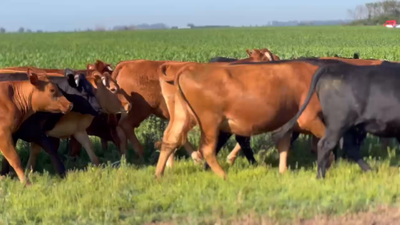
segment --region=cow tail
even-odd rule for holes
[[[180,83],[180,79],[184,72],[178,72],[175,82],[177,84],[179,91],[180,94],[182,98],[185,102],[187,106],[187,110],[190,110],[192,114],[195,118],[197,123],[199,126],[201,132],[203,132],[201,128],[202,128],[201,123],[198,116],[189,102],[186,97],[183,91]],[[189,123],[191,122],[190,117],[187,117],[185,122],[184,129],[186,131],[191,124]],[[187,131],[185,136],[184,134],[182,137],[182,143],[186,143],[187,139]]]
[[[285,136],[287,132],[292,129],[292,128],[295,124],[307,106],[310,101],[315,89],[319,79],[326,71],[328,69],[324,66],[320,66],[314,74],[311,83],[310,88],[306,97],[305,101],[296,115],[290,120],[280,128],[272,132],[271,136],[274,143],[275,142],[276,143]]]

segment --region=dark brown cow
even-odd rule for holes
[[[104,112],[109,114],[129,112],[130,104],[126,99],[124,95],[120,93],[118,84],[112,79],[110,74],[106,72],[104,74],[104,69],[101,61],[97,61],[96,64],[87,64],[87,70],[83,70],[79,71],[87,73],[86,78],[93,86],[96,98]],[[87,114],[82,114],[75,112],[69,112],[60,119],[51,130],[50,130],[45,133],[49,136],[62,139],[63,138],[68,138],[73,135],[84,147],[94,165],[98,165],[99,161],[92,148],[91,142],[86,131],[95,116]],[[30,155],[27,166],[29,168],[34,168],[37,157],[41,150],[40,146],[33,143],[31,145]],[[63,70],[53,69],[39,69],[45,71],[50,75],[55,76],[63,76]],[[6,68],[2,70],[24,71],[28,67],[14,67],[12,68]],[[5,161],[3,161],[3,173],[6,173],[8,168]]]
[[[161,69],[166,77],[166,81],[170,81],[172,76],[176,90],[174,98],[174,119],[170,121],[164,133],[162,148],[156,170],[156,178],[162,175],[168,158],[174,149],[182,145],[186,140],[187,133],[194,125],[193,116],[202,131],[200,149],[207,162],[215,173],[223,178],[227,176],[216,160],[215,147],[219,130],[243,136],[250,136],[274,130],[280,127],[296,114],[307,94],[312,77],[318,67],[309,63],[300,61],[278,61],[258,65],[233,65],[190,63],[186,65],[175,74],[169,74],[168,68]],[[298,120],[298,124],[294,130],[303,133],[311,133],[320,138],[325,134],[325,126],[322,122],[319,114],[321,110],[317,97],[313,96],[309,106]],[[279,141],[278,148],[281,152],[287,152],[290,145],[290,133]],[[164,67],[168,67],[165,63]]]
[[[29,179],[25,177],[24,171],[21,165],[20,159],[15,149],[14,143],[12,139],[12,134],[17,131],[19,126],[28,118],[36,112],[68,113],[72,108],[72,104],[61,94],[56,85],[50,82],[45,74],[32,68],[28,68],[26,72],[27,73],[26,78],[18,81],[18,77],[15,73],[7,77],[5,73],[0,75],[0,103],[0,150],[8,163],[13,167],[17,174],[20,181],[29,184]]]

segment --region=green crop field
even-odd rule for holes
[[[167,123],[152,116],[137,129],[137,134],[146,151],[144,164],[139,164],[132,149],[118,168],[110,164],[119,160],[118,152],[110,142],[108,152],[102,152],[99,140],[93,137],[96,152],[104,166],[92,168],[85,150],[76,160],[67,156],[64,142],[59,150],[69,171],[67,178],[61,179],[55,175],[48,156],[42,152],[37,165],[38,172],[28,174],[34,185],[27,187],[21,185],[16,177],[5,177],[0,182],[0,224],[144,224],[153,222],[177,224],[251,224],[286,223],[326,217],[333,218],[362,211],[372,211],[377,208],[399,206],[397,197],[400,192],[399,149],[394,141],[388,150],[381,150],[378,139],[369,137],[362,148],[362,153],[373,168],[373,172],[363,173],[356,164],[341,160],[328,171],[326,180],[316,180],[316,158],[309,150],[308,137],[301,137],[292,148],[289,160],[290,170],[281,176],[278,171],[278,155],[275,148],[270,148],[263,162],[258,155],[269,140],[267,135],[254,136],[251,143],[259,164],[251,167],[242,156],[231,167],[225,162],[226,156],[236,143],[231,139],[219,156],[219,161],[228,173],[228,180],[224,181],[191,161],[183,150],[178,151],[179,160],[172,169],[168,169],[163,179],[156,181],[154,175],[158,154],[153,145],[155,141],[160,140]],[[141,31],[109,32],[0,34],[0,67],[29,65],[37,67],[82,69],[97,59],[116,65],[121,60],[141,59],[162,60],[175,60],[205,62],[216,56],[243,58],[247,56],[245,49],[268,48],[282,59],[304,56],[334,56],[352,57],[354,52],[360,53],[360,58],[372,58],[400,61],[399,30],[380,27],[333,27],[292,27]],[[29,153],[27,143],[19,141],[17,148],[25,166]],[[199,139],[198,129],[190,133],[189,141],[197,146]]]

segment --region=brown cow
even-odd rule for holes
[[[313,75],[318,66],[303,61],[278,61],[257,65],[233,65],[190,63],[186,65],[176,74],[169,74],[168,68],[164,69],[166,77],[173,77],[176,90],[174,98],[174,119],[170,121],[164,133],[162,148],[156,170],[156,177],[162,176],[165,167],[166,161],[175,148],[179,147],[185,141],[187,133],[193,126],[193,115],[202,132],[200,150],[207,162],[215,173],[222,177],[227,176],[216,160],[215,147],[219,130],[243,136],[249,136],[275,130],[295,115],[305,98]],[[314,95],[309,106],[299,119],[295,131],[313,134],[320,139],[325,132],[325,126],[322,122],[319,113],[321,108],[316,96]],[[290,145],[290,134],[279,140],[278,147],[280,154],[287,152]],[[168,81],[172,78],[164,78]]]
[[[97,61],[95,65],[89,64],[87,66],[87,70],[82,70],[79,72],[87,72],[86,79],[93,85],[96,98],[102,108],[103,112],[112,114],[115,113],[127,112],[130,108],[130,104],[126,99],[124,95],[120,93],[118,84],[113,80],[108,72],[102,73],[105,69],[103,64],[101,61]],[[48,136],[59,138],[67,138],[73,135],[84,147],[94,165],[98,165],[99,161],[92,148],[91,142],[86,131],[94,117],[88,114],[82,114],[75,112],[69,112],[60,119],[51,130],[46,132]],[[37,157],[41,150],[39,146],[33,143],[31,143],[30,155],[27,166],[29,168],[34,168]],[[56,76],[63,76],[63,70],[53,69],[39,69],[48,72],[49,75]],[[9,70],[22,71],[26,69],[26,67],[15,67],[13,68],[5,68],[5,70]],[[7,165],[3,165],[3,170],[7,170]]]
[[[28,68],[26,72],[27,73],[26,78],[19,81],[15,81],[19,77],[14,74],[12,76],[0,75],[0,80],[5,82],[0,82],[0,136],[0,149],[7,162],[13,167],[17,174],[20,181],[30,184],[29,179],[25,177],[24,171],[21,165],[20,159],[15,149],[14,142],[12,139],[12,134],[17,131],[19,126],[28,118],[36,112],[68,113],[72,108],[72,104],[61,94],[56,85],[50,82],[45,74],[32,68]]]

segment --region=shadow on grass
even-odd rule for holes
[[[288,166],[291,170],[306,169],[314,169],[316,162],[316,155],[310,151],[311,141],[309,136],[301,135],[291,148],[288,159]],[[363,145],[361,150],[362,156],[369,159],[382,160],[389,159],[390,166],[400,167],[400,157],[397,157],[400,150],[395,139],[392,139],[388,150],[382,150],[379,139],[371,136],[368,136]],[[157,138],[158,135],[148,133],[140,138],[145,150],[144,153],[145,162],[140,161],[130,145],[128,145],[128,151],[126,159],[127,163],[139,167],[145,167],[151,165],[156,165],[160,151],[154,148],[154,143],[162,138]],[[90,159],[84,149],[82,149],[79,156],[75,158],[68,156],[66,141],[61,141],[59,152],[67,169],[70,170],[83,170],[90,164]],[[107,151],[103,151],[101,146],[100,139],[96,137],[92,137],[93,147],[97,156],[102,164],[114,163],[120,161],[120,156],[116,147],[110,142],[109,142]],[[262,151],[266,151],[263,146],[271,146],[269,135],[262,135],[252,136],[251,146],[256,156]],[[42,151],[39,156],[36,165],[36,172],[42,173],[47,170],[51,175],[56,175],[48,155]],[[266,164],[272,167],[278,167],[279,163],[279,155],[275,146],[268,149],[263,162],[257,156],[258,165]],[[17,147],[23,166],[27,163],[29,155],[29,145],[25,142],[19,140]],[[233,149],[236,143],[233,135],[223,148],[219,155],[220,162],[225,160],[231,149]],[[184,149],[180,148],[175,154],[176,160],[191,160]],[[189,135],[189,140],[197,149],[199,141],[199,136],[196,130]],[[243,162],[239,169],[248,166],[247,160],[243,159]],[[342,156],[342,151],[338,150],[339,156]],[[239,157],[245,157],[240,152]]]

